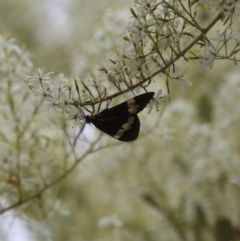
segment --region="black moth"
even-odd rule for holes
[[[107,108],[100,112],[96,114],[86,115],[86,123],[88,124],[92,123],[100,130],[114,138],[120,141],[127,142],[136,140],[139,134],[140,126],[140,122],[137,114],[144,109],[149,102],[154,96],[154,92],[149,92],[137,96],[126,101],[109,109]]]

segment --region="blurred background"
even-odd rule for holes
[[[70,175],[45,193],[41,198],[34,200],[18,209],[9,211],[0,216],[0,239],[5,241],[62,240],[104,241],[109,240],[157,241],[190,240],[202,241],[212,240],[221,241],[240,240],[240,208],[239,204],[240,184],[240,146],[239,133],[240,109],[238,105],[240,101],[240,91],[239,68],[230,62],[214,62],[214,68],[208,72],[201,72],[196,62],[189,63],[189,74],[192,78],[193,86],[185,88],[184,92],[179,91],[177,83],[170,82],[171,92],[171,99],[158,113],[152,112],[149,116],[145,110],[140,114],[141,122],[141,134],[138,140],[130,144],[116,143],[107,136],[103,136],[104,148],[85,157]],[[130,17],[130,8],[134,5],[133,1],[101,0],[92,1],[82,0],[0,0],[0,34],[17,39],[18,45],[30,52],[33,66],[43,68],[48,72],[63,73],[69,77],[89,77],[107,63],[112,54],[119,48]],[[32,154],[31,165],[38,159],[41,166],[42,160],[55,163],[47,171],[54,176],[59,169],[62,152],[57,139],[64,139],[63,135],[59,134],[60,116],[52,111],[45,112],[41,110],[32,123],[34,132],[49,133],[49,141],[43,144],[39,141],[37,145],[38,151]],[[34,98],[29,102],[20,106],[18,122],[31,109],[30,105],[37,102]],[[1,121],[1,129],[11,135],[13,128],[9,123]],[[18,89],[19,96],[29,91],[23,86]],[[85,132],[83,134],[83,144],[79,146],[79,153],[83,149]],[[26,177],[31,167],[29,163],[26,167]],[[0,113],[6,113],[2,103]],[[7,147],[1,145],[1,154]],[[203,16],[201,21],[206,21],[207,16]],[[2,162],[10,162],[6,157]],[[1,185],[7,185],[2,180]]]
[[[36,0],[32,1],[7,1],[3,0],[1,3],[0,15],[1,22],[0,31],[15,38],[30,51],[35,65],[39,67],[44,67],[46,71],[52,70],[62,72],[69,75],[75,74],[79,74],[78,68],[85,70],[94,69],[89,67],[88,59],[92,58],[91,62],[101,54],[103,59],[107,60],[110,56],[105,56],[110,49],[117,46],[122,40],[118,38],[126,31],[126,25],[130,16],[129,6],[134,3],[130,1],[117,1],[99,0],[92,2],[85,0],[60,0],[40,1]]]

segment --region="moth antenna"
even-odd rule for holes
[[[88,112],[91,114],[92,113],[89,109],[84,106],[80,106],[82,107]],[[82,109],[81,111],[84,115],[85,116],[84,112],[82,112]]]
[[[103,101],[99,104],[98,108],[97,113],[99,113],[101,105],[103,102]],[[104,99],[106,95],[106,91],[105,90],[104,95],[103,99]],[[107,107],[105,108],[108,108],[108,104]]]
[[[107,100],[107,102],[106,108],[107,110],[112,100],[111,98],[108,102]]]

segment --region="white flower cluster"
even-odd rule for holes
[[[19,78],[24,79],[26,75],[30,68],[32,68],[32,63],[30,60],[29,52],[22,48],[17,45],[15,39],[10,38],[10,39],[0,35],[0,63],[1,61],[0,68],[0,76],[1,78],[6,77],[11,79],[11,81],[19,81]]]
[[[69,119],[79,120],[83,120],[83,113],[80,108],[80,102],[82,101],[78,102],[75,95],[76,93],[76,89],[74,89],[70,81],[65,78],[63,74],[59,74],[55,80],[51,79],[50,76],[54,72],[50,72],[45,74],[43,70],[37,67],[33,73],[33,75],[27,77],[27,80],[32,82],[28,86],[35,94],[41,96],[41,101],[46,103],[48,109],[52,107],[58,111],[61,111],[67,115]],[[36,82],[40,84],[35,85]]]
[[[105,100],[112,99],[110,89],[114,89],[114,97],[128,91],[137,91],[142,88],[144,89],[160,78],[165,81],[176,80],[180,89],[192,85],[190,78],[187,74],[187,69],[190,60],[198,61],[202,71],[206,71],[212,68],[215,60],[218,59],[230,60],[237,64],[239,57],[239,51],[240,35],[234,32],[231,26],[238,13],[239,5],[239,1],[196,1],[191,6],[190,2],[171,0],[135,0],[135,10],[131,9],[132,17],[127,28],[128,32],[124,37],[122,47],[116,55],[111,58],[111,65],[107,67],[103,67],[97,80],[93,79],[87,86],[83,81],[81,89],[75,80],[73,83],[60,74],[57,83],[49,78],[50,73],[44,74],[42,70],[38,69],[28,79],[32,81],[39,80],[39,87],[30,83],[29,88],[35,93],[42,96],[42,100],[46,101],[49,107],[53,107],[69,115],[70,119],[80,120],[84,119],[83,107],[87,104],[92,106]],[[196,18],[199,12],[208,13],[210,20],[208,26],[201,27],[201,21]],[[224,24],[229,21],[231,23],[215,34],[213,27],[220,22]],[[158,110],[159,100],[164,97],[159,96],[160,90],[152,104],[150,109],[154,106]]]
[[[125,88],[135,88],[143,86],[144,83],[149,83],[156,77],[177,80],[179,87],[182,89],[184,85],[191,86],[190,77],[186,75],[188,62],[192,59],[198,60],[201,69],[204,71],[211,69],[215,59],[228,59],[237,62],[239,58],[238,54],[239,50],[238,45],[240,38],[239,33],[234,33],[230,25],[217,32],[213,32],[213,27],[222,20],[227,22],[230,18],[232,23],[234,18],[239,12],[239,1],[199,1],[192,5],[188,4],[184,1],[179,1],[171,0],[166,1],[148,0],[135,0],[135,10],[131,9],[133,16],[130,21],[128,28],[128,33],[124,38],[124,42],[120,51],[115,57],[112,57],[112,64],[108,70],[102,73],[108,78],[108,81],[120,91]],[[197,21],[196,14],[203,11],[211,17],[209,27],[201,27],[201,22]],[[235,41],[235,47],[230,44],[231,40]],[[190,51],[194,46],[194,51]],[[209,39],[208,35],[212,36]]]

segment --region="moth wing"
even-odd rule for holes
[[[132,128],[124,132],[123,134],[118,140],[126,142],[128,142],[136,140],[139,134],[140,126],[140,121],[137,115],[135,115],[134,118],[135,118],[134,121],[134,125],[133,123]]]
[[[126,101],[109,109],[105,109],[101,112],[95,115],[91,122],[100,130],[118,140],[127,142],[134,141],[138,136],[140,128],[140,120],[136,114],[143,110],[152,98],[155,92],[149,92],[137,96]]]
[[[101,113],[110,116],[118,115],[119,111],[121,113],[125,112],[129,114],[136,114],[143,110],[153,97],[154,96],[154,92],[149,92],[142,94],[132,98],[126,101],[108,109],[105,109],[101,112],[99,114]],[[133,112],[130,111],[132,110]]]
[[[126,142],[134,141],[138,136],[140,128],[140,123],[139,119],[137,115],[128,115],[130,114],[126,115],[116,116],[105,120],[105,116],[98,116],[98,117],[93,123],[98,129],[118,140]]]

